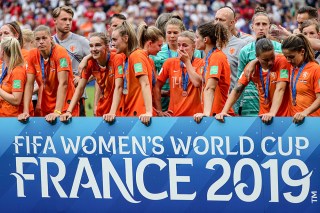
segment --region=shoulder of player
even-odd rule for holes
[[[282,44],[276,41],[272,40],[271,41],[275,49],[275,51],[280,50],[282,50]]]
[[[33,56],[34,56],[38,54],[39,52],[40,51],[36,48],[32,48],[34,49],[29,50],[29,54],[28,52],[29,56]],[[30,57],[30,58],[31,58],[32,57]]]
[[[315,72],[315,71],[320,73],[320,65],[318,63],[314,62],[308,62],[305,67],[305,69],[306,71]]]
[[[148,56],[144,53],[142,49],[137,49],[135,50],[131,53],[129,57],[129,61],[131,61],[148,60]]]
[[[21,74],[22,72],[22,74],[26,72],[24,71],[26,71],[24,66],[16,66],[12,71],[13,74],[18,73],[16,74]]]
[[[88,41],[88,39],[83,36],[73,33],[72,34],[74,40],[89,42]]]
[[[210,57],[210,60],[227,60],[226,54],[222,52],[224,51],[217,49],[218,50],[214,51]]]
[[[53,55],[57,56],[66,54],[68,55],[68,53],[66,49],[60,45],[59,44],[55,44],[52,49],[52,55]]]
[[[255,51],[255,42],[251,42],[247,44],[242,47],[240,51],[240,54],[248,54],[253,51]]]
[[[172,58],[168,58],[165,62],[165,63],[169,63],[171,64],[174,63],[178,63],[176,62],[180,63],[180,59],[176,57]]]
[[[200,58],[194,58],[193,63],[191,64],[196,65],[203,66],[205,63],[204,59]]]

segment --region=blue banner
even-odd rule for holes
[[[68,124],[61,123],[49,124],[42,118],[31,118],[27,124],[20,123],[14,118],[0,118],[0,212],[216,212],[291,212],[320,212],[320,205],[318,201],[318,193],[320,189],[320,118],[307,118],[302,125],[293,124],[291,118],[275,118],[270,125],[263,124],[259,118],[227,118],[225,123],[221,123],[212,118],[204,118],[200,124],[196,124],[190,116],[182,118],[153,118],[150,126],[146,127],[136,118],[117,118],[115,123],[109,124],[98,118],[75,118]]]

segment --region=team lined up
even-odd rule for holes
[[[21,31],[15,22],[6,24],[0,30],[1,41],[0,56],[2,66],[0,95],[1,97],[0,116],[16,116],[23,122],[31,116],[44,116],[49,123],[60,117],[60,121],[67,121],[73,116],[79,116],[80,110],[79,105],[87,84],[92,79],[96,79],[95,116],[102,116],[107,122],[113,122],[116,116],[138,116],[143,123],[148,125],[152,116],[193,116],[197,123],[205,116],[214,116],[222,122],[225,116],[236,115],[256,115],[254,111],[258,108],[258,113],[264,122],[268,122],[275,116],[292,116],[295,123],[301,122],[306,116],[320,116],[320,67],[316,61],[313,46],[317,46],[317,40],[310,40],[302,34],[290,35],[280,43],[269,39],[270,21],[267,14],[259,9],[253,17],[253,28],[257,38],[237,32],[234,26],[234,11],[227,6],[217,11],[215,22],[201,24],[195,33],[185,30],[180,19],[169,14],[162,14],[156,23],[157,27],[141,24],[136,31],[120,14],[112,17],[110,30],[111,44],[106,33],[92,33],[89,37],[90,54],[83,53],[81,63],[73,49],[79,50],[80,43],[62,46],[65,43],[74,42],[69,26],[73,15],[71,8],[65,6],[54,9],[57,36],[51,37],[50,28],[41,25],[34,30],[36,47],[22,57],[23,44]],[[33,107],[31,99],[35,86],[35,80],[38,86],[38,103]],[[74,61],[78,61],[79,69],[75,68]],[[240,97],[238,106],[232,107]],[[251,100],[250,93],[257,94]],[[253,102],[253,107],[244,105]],[[256,98],[259,106],[254,106]],[[6,38],[4,31],[10,36]],[[245,93],[247,87],[249,95]],[[84,43],[82,38],[77,38]]]

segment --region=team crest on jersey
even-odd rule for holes
[[[57,69],[55,69],[55,64],[53,60],[50,60],[49,64],[50,66],[50,71],[53,72]]]
[[[302,75],[302,76],[305,80],[308,76],[308,72],[303,72]]]
[[[77,47],[73,45],[72,44],[69,48],[71,52],[75,52],[76,48]]]
[[[229,52],[232,56],[235,52],[235,48],[229,48]]]

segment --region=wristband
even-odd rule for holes
[[[55,109],[54,112],[55,113],[59,114],[60,116],[62,114],[61,111]]]
[[[68,113],[72,114],[72,112],[68,110],[65,112]]]

